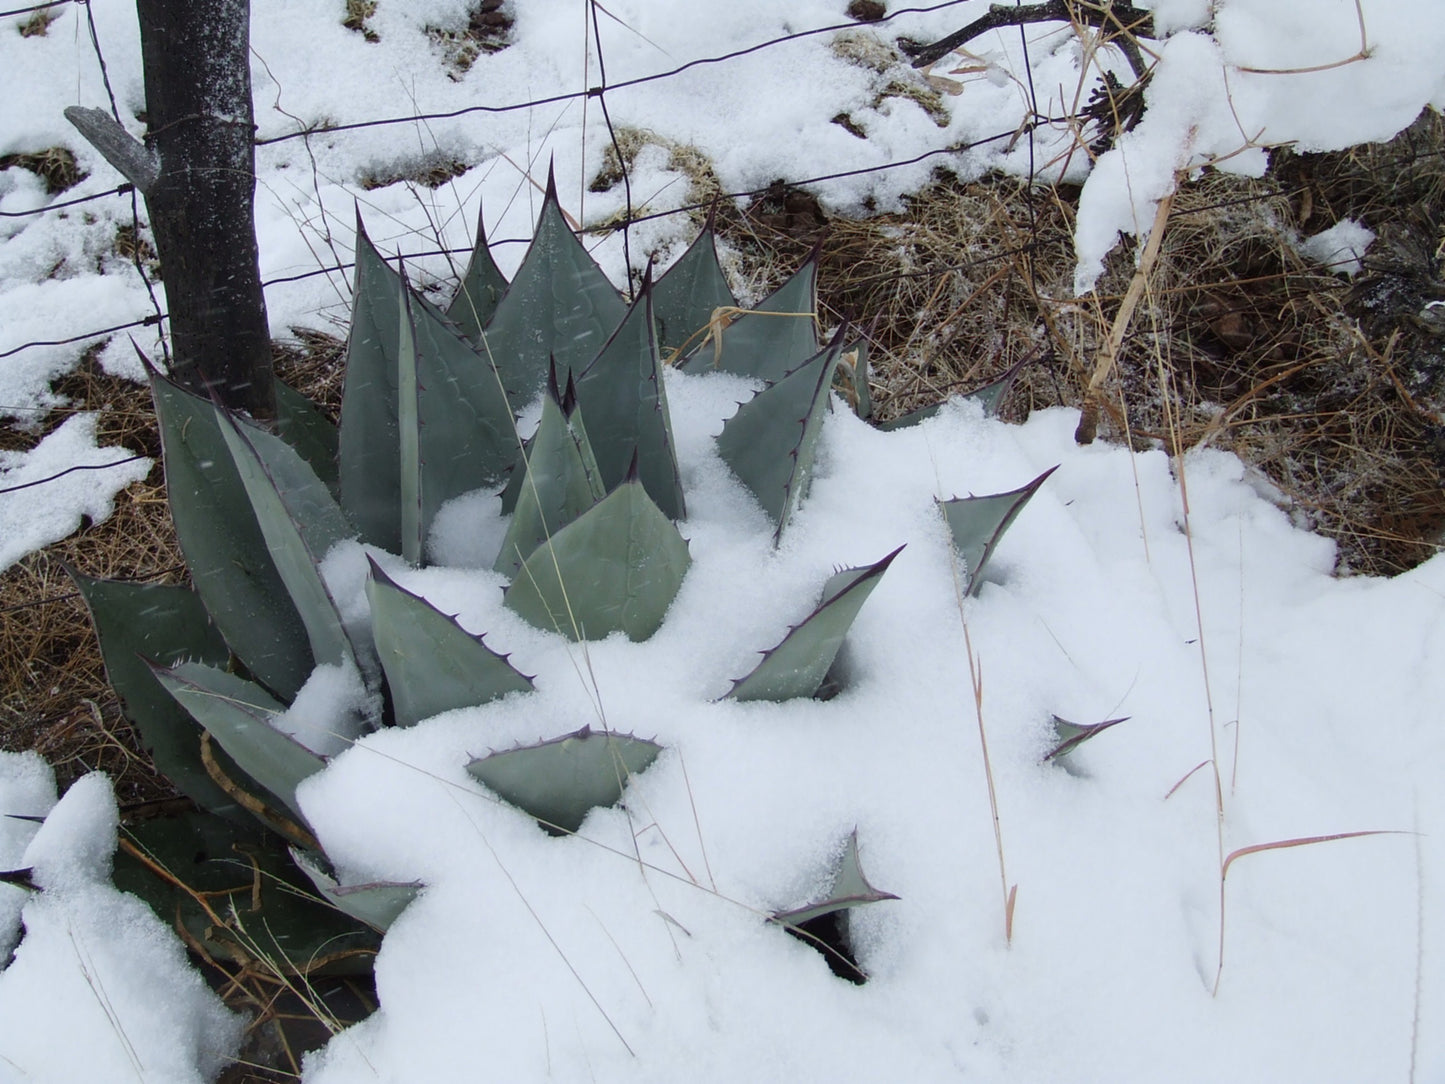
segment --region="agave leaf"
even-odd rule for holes
[[[1038,351],[1031,351],[996,380],[963,395],[963,398],[976,400],[982,405],[985,417],[996,417],[1002,408],[1003,404],[1022,370],[1034,360]]]
[[[569,382],[565,396],[558,391],[556,367],[552,367],[538,430],[526,447],[524,462],[517,468],[521,475],[511,521],[493,569],[513,577],[538,546],[601,500],[606,493],[580,410],[575,400],[575,387]]]
[[[374,882],[345,886],[340,885],[326,856],[320,852],[291,846],[288,851],[296,866],[308,876],[318,890],[334,907],[383,934],[416,897],[423,886],[420,882]]]
[[[605,488],[610,490],[626,478],[631,459],[636,454],[640,479],[655,503],[673,521],[685,517],[685,505],[674,449],[651,306],[652,289],[650,280],[645,280],[638,298],[607,343],[577,379],[577,394],[585,413],[593,449]]]
[[[575,373],[591,360],[624,317],[627,306],[565,221],[557,197],[555,179],[550,172],[546,196],[530,248],[483,334],[483,350],[495,363],[514,413],[541,393],[550,358],[555,358],[560,374]]]
[[[842,348],[844,326],[829,347],[743,405],[725,424],[717,442],[720,455],[755,496],[776,523],[775,542],[780,536],[798,502],[806,494],[834,371]]]
[[[285,709],[257,685],[225,671],[198,663],[187,662],[170,669],[155,666],[151,668],[158,681],[213,737],[243,771],[283,803],[305,823],[294,793],[299,783],[325,766],[324,760],[269,723]]]
[[[398,275],[398,289],[400,317],[397,353],[397,427],[399,464],[398,511],[400,527],[401,556],[411,565],[418,566],[422,563],[424,532],[422,501],[421,428],[419,419],[420,367],[411,303],[403,267]]]
[[[1055,760],[1063,761],[1082,744],[1115,725],[1128,721],[1129,717],[1120,717],[1093,724],[1076,724],[1053,714],[1052,721],[1056,744],[1043,758],[1044,762]]]
[[[940,412],[946,401],[929,405],[887,421],[878,424],[877,428],[882,431],[889,432],[896,431],[916,426],[929,419],[933,418]]]
[[[373,636],[391,693],[398,725],[407,726],[453,708],[476,706],[511,692],[532,690],[532,681],[509,665],[506,657],[487,648],[482,637],[468,633],[450,616],[393,582],[373,560],[366,590],[371,608]]]
[[[318,562],[333,545],[352,534],[330,492],[300,456],[278,436],[226,416],[222,425],[222,432],[275,565],[303,621],[314,659],[321,664],[355,663],[355,653],[328,588],[317,569]]]
[[[959,398],[976,400],[981,404],[985,417],[997,417],[1021,371],[1036,359],[1038,351],[1032,351],[995,380],[971,391],[960,394]],[[941,402],[921,408],[879,425],[880,430],[893,431],[914,426],[937,415],[945,403]]]
[[[609,807],[619,799],[629,777],[647,768],[662,750],[656,743],[628,735],[593,732],[587,726],[575,733],[530,746],[520,747],[471,761],[466,770],[504,800],[520,808],[554,832],[576,832],[592,807]]]
[[[681,366],[686,372],[706,372],[714,369],[773,382],[778,382],[820,351],[815,319],[817,308],[816,285],[820,250],[816,248],[807,260],[787,281],[752,310],[739,316],[723,328],[714,328],[712,341],[704,342]]]
[[[519,444],[512,411],[493,368],[441,318],[424,305],[406,283],[404,272],[399,278],[402,314],[398,360],[398,429],[401,460],[400,505],[403,556],[412,564],[421,564],[425,538],[439,508],[453,498],[481,488],[494,486],[506,476]]]
[[[39,892],[43,890],[33,880],[34,871],[32,866],[19,869],[0,871],[0,884],[5,884],[20,888],[28,892]],[[43,822],[43,818],[16,818],[20,819],[35,819]]]
[[[276,567],[224,435],[220,412],[214,405],[153,372],[151,383],[163,443],[168,499],[180,544],[198,593],[229,647],[257,679],[283,699],[290,700],[305,682],[314,664],[304,624]]]
[[[341,504],[364,541],[395,553],[401,550],[401,523],[397,495],[402,487],[398,423],[398,354],[402,316],[399,274],[389,267],[366,235],[358,208],[353,313],[348,345],[339,434],[339,471]]]
[[[535,433],[523,441],[511,467],[506,481],[499,495],[501,502],[501,511],[503,515],[513,515],[521,494],[526,472],[526,464],[530,457],[535,437]]]
[[[856,829],[849,837],[842,860],[829,890],[824,899],[802,907],[774,913],[770,919],[777,923],[794,928],[820,917],[867,903],[900,898],[894,894],[876,889],[869,883],[862,870],[858,852]]]
[[[119,697],[123,713],[135,726],[158,771],[201,807],[228,818],[243,815],[236,803],[211,780],[200,758],[200,733],[193,718],[165,691],[144,659],[167,665],[187,659],[219,667],[228,663],[229,651],[196,592],[184,587],[93,579],[66,567],[88,608],[96,628],[108,679]]]
[[[504,604],[535,626],[560,632],[571,640],[600,639],[619,629],[634,641],[646,640],[659,628],[691,562],[686,542],[634,477],[539,547],[529,557],[505,595]]]
[[[192,940],[216,957],[240,964],[254,964],[258,947],[282,973],[314,976],[367,974],[380,941],[376,934],[321,901],[291,862],[280,840],[254,824],[241,825],[196,812],[173,817],[140,820],[124,829],[129,842],[148,860],[144,863],[123,847],[116,855],[113,878],[117,888],[143,898],[166,924],[178,921]]]
[[[963,558],[968,576],[968,595],[976,595],[982,585],[982,574],[1002,537],[1019,513],[1048,477],[1056,470],[1057,466],[1050,468],[1026,485],[1016,490],[994,495],[959,498],[938,502],[948,524],[958,551]]]
[[[700,342],[716,310],[736,307],[736,300],[732,294],[717,255],[715,234],[710,216],[708,224],[679,259],[660,276],[653,289],[653,309],[660,349],[666,356],[683,356]]]
[[[458,291],[446,311],[447,318],[454,323],[463,337],[472,342],[479,341],[482,329],[492,317],[500,299],[507,288],[507,281],[493,259],[486,239],[483,215],[479,208],[475,243],[467,268],[463,275]]]
[[[846,635],[862,606],[900,550],[901,546],[875,564],[839,571],[826,582],[819,604],[802,622],[791,628],[780,643],[763,653],[763,659],[751,673],[735,681],[727,696],[739,700],[762,700],[780,701],[817,694],[836,658]]]
[[[339,493],[338,434],[336,427],[310,400],[288,385],[276,381],[277,410],[277,433],[295,449],[334,495]]]
[[[872,403],[869,382],[869,341],[867,335],[861,335],[843,347],[834,379],[834,389],[840,393],[850,405],[858,417],[866,420],[872,416]]]

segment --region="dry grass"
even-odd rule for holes
[[[0,748],[13,751],[35,749],[54,765],[61,788],[89,770],[109,772],[123,810],[175,797],[174,789],[154,772],[107,684],[89,616],[63,567],[68,564],[91,576],[161,582],[184,582],[185,570],[167,508],[159,464],[147,478],[118,495],[113,516],[23,559],[0,575],[0,607],[5,635],[0,640]],[[29,448],[77,411],[99,411],[98,442],[160,459],[160,445],[148,388],[102,373],[91,358],[55,387],[72,405],[53,413],[40,430],[0,430],[0,444],[9,449]],[[303,339],[279,347],[276,360],[281,376],[333,410],[340,396],[339,341],[309,332]]]
[[[0,170],[16,167],[25,169],[37,175],[45,182],[47,194],[53,196],[66,191],[86,178],[87,174],[81,169],[73,152],[66,147],[58,146],[35,152],[8,154],[0,157]]]
[[[17,29],[21,37],[42,37],[47,35],[50,25],[59,18],[59,8],[43,8],[33,12],[28,18],[18,24]]]
[[[425,34],[440,50],[450,78],[458,82],[481,55],[502,51],[512,43],[513,15],[507,0],[479,0],[468,9],[466,23],[459,27],[428,27]]]
[[[1432,325],[1418,316],[1427,302],[1444,298],[1441,208],[1445,202],[1445,124],[1429,113],[1391,144],[1305,158],[1280,154],[1280,169],[1261,181],[1212,173],[1182,188],[1174,201],[1148,295],[1133,317],[1106,392],[1103,435],[1140,446],[1208,445],[1234,450],[1274,481],[1301,520],[1338,542],[1341,570],[1389,575],[1411,567],[1438,551],[1445,522],[1445,318]],[[740,216],[723,216],[724,233],[760,270],[750,288],[761,294],[824,238],[820,301],[825,324],[849,317],[871,327],[874,401],[883,420],[989,381],[1034,350],[1044,359],[1024,370],[1010,410],[1015,418],[1042,406],[1078,404],[1133,271],[1133,251],[1115,251],[1094,298],[1073,298],[1071,244],[1077,191],[1038,189],[999,179],[964,184],[943,177],[899,214],[826,222],[805,194],[780,187]],[[1290,242],[1353,215],[1381,233],[1378,251],[1354,283],[1303,261]],[[1162,356],[1169,386],[1159,387]]]
[[[404,181],[429,189],[436,189],[466,172],[470,167],[465,161],[437,149],[426,153],[404,156],[388,163],[373,164],[361,173],[357,182],[362,189],[370,191]]]
[[[365,40],[371,44],[380,41],[379,35],[368,25],[368,21],[376,12],[377,0],[345,0],[344,14],[341,25],[351,31],[362,34]]]

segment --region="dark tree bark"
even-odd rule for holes
[[[249,53],[249,0],[137,0],[147,101],[147,143],[158,160],[159,172],[145,195],[165,283],[175,361],[172,370],[180,380],[262,420],[275,416],[275,394],[268,325],[259,271],[253,209],[255,185],[254,132]]]

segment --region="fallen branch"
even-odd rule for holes
[[[1137,77],[1142,79],[1148,73],[1136,37],[1154,37],[1152,12],[1123,3],[1090,3],[1085,0],[1047,0],[1045,2],[1022,6],[992,5],[987,14],[960,30],[921,49],[914,57],[913,68],[927,67],[967,42],[987,31],[1030,23],[1055,21],[1086,25],[1119,32],[1117,42]]]

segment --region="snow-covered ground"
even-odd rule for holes
[[[668,388],[691,515],[683,526],[696,560],[665,626],[651,641],[591,644],[589,659],[503,610],[492,572],[389,568],[408,588],[441,600],[538,678],[538,693],[365,738],[301,791],[307,817],[347,873],[429,885],[388,934],[376,967],[381,1010],[307,1060],[312,1081],[521,1080],[1433,1080],[1445,1077],[1445,719],[1445,565],[1440,557],[1394,580],[1333,579],[1331,545],[1297,529],[1235,458],[1074,446],[1068,410],[1007,427],[960,403],[914,431],[880,435],[840,409],[828,418],[815,488],[775,553],[763,515],[718,459],[710,438],[748,390],[731,377],[670,375]],[[1272,142],[1319,150],[1389,136],[1445,95],[1445,4],[1429,0],[1156,0],[1158,62],[1145,121],[1091,168],[1064,122],[1013,138],[1028,110],[1063,119],[1088,97],[1102,64],[1128,81],[1128,64],[1056,23],[990,33],[933,72],[953,80],[944,126],[892,85],[927,87],[885,43],[939,38],[984,13],[980,0],[911,9],[882,24],[826,31],[653,81],[623,84],[800,31],[847,25],[843,0],[696,0],[612,0],[598,13],[599,57],[585,3],[516,3],[515,44],[453,79],[424,28],[465,23],[464,0],[379,0],[369,43],[322,0],[254,0],[255,108],[263,140],[324,120],[341,124],[551,98],[550,104],[271,141],[258,152],[258,234],[272,328],[336,327],[347,311],[348,274],[299,275],[351,259],[353,199],[386,252],[466,248],[480,206],[493,239],[527,238],[552,160],[567,211],[587,224],[623,210],[623,188],[588,192],[610,143],[599,105],[579,93],[605,79],[611,122],[653,133],[631,176],[633,205],[662,212],[689,202],[671,147],[696,147],[729,192],[840,173],[811,187],[832,210],[886,209],[940,166],[1083,179],[1076,285],[1086,291],[1120,231],[1143,234],[1179,172],[1206,165],[1257,173]],[[0,983],[0,1080],[205,1079],[234,1051],[239,1028],[194,976],[166,925],[106,883],[115,807],[101,779],[82,780],[60,801],[36,756],[0,757],[0,812],[51,818],[0,821],[0,869],[33,866],[41,895],[0,884],[0,949],[26,933]],[[13,218],[53,202],[31,173],[0,171],[0,414],[25,426],[56,405],[49,383],[75,365],[86,343],[21,348],[144,318],[152,302],[113,240],[132,215],[124,195]],[[137,33],[129,0],[62,6],[45,36],[20,37],[21,15],[0,19],[0,155],[69,145],[90,176],[55,202],[113,189],[121,180],[68,127],[64,105],[106,106],[89,16],[124,120],[143,106]],[[600,709],[611,726],[658,738],[668,752],[630,786],[626,808],[595,812],[576,838],[552,840],[465,775],[467,755],[597,724]],[[782,706],[714,702],[754,655],[809,610],[832,567],[873,562],[906,543],[853,629],[854,683],[835,701]],[[146,468],[141,461],[47,477],[120,459],[83,417],[0,466],[0,564],[65,535]],[[853,932],[869,983],[853,987],[761,915],[814,899],[855,827],[869,879],[899,897],[857,911]],[[980,597],[960,603],[936,498],[1011,489],[1060,464],[1009,534]],[[438,153],[473,166],[441,189],[361,188],[358,182]],[[1053,713],[1081,723],[1130,716],[1062,766],[1041,764]],[[632,229],[632,262],[679,254],[691,227],[678,215]],[[1221,858],[1257,844],[1372,830],[1399,832],[1244,854],[1230,866],[1221,916]],[[126,334],[102,349],[102,366],[138,376]],[[620,236],[594,252],[617,283],[627,276]],[[980,734],[988,737],[1005,869],[1001,870]],[[490,505],[477,501],[462,531],[495,534]],[[413,265],[437,283],[453,273],[443,256]],[[1005,938],[1004,887],[1017,885],[1012,940]],[[497,255],[510,273],[524,245],[501,243]],[[153,328],[130,331],[154,355]],[[845,112],[866,140],[830,121]]]

